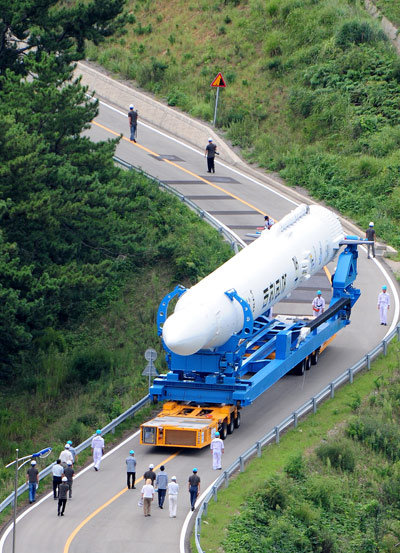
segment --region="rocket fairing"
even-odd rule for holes
[[[166,346],[174,353],[185,356],[193,354],[200,350],[211,350],[224,344],[232,335],[241,331],[244,324],[244,316],[242,308],[237,301],[233,301],[224,293],[233,289],[248,303],[255,319],[264,313],[276,303],[284,299],[303,281],[309,278],[334,258],[344,237],[344,233],[338,217],[332,211],[317,205],[309,205],[302,204],[269,229],[263,231],[259,238],[183,294],[178,300],[174,312],[165,321],[162,331],[162,337]]]

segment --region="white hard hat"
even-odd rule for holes
[[[67,482],[68,478],[67,480],[67,477],[64,476],[62,479],[63,482]]]
[[[70,466],[72,466],[73,463],[70,459],[68,462],[67,460],[67,465]]]
[[[149,466],[150,469],[153,469],[154,467],[153,463],[152,465],[151,463]]]
[[[210,142],[214,141],[213,140],[211,137],[207,140]]]
[[[372,223],[371,221],[369,224],[370,227],[373,227],[374,225],[373,221]]]
[[[34,460],[32,460],[31,463],[31,465],[36,465],[36,461]]]
[[[129,108],[131,109],[135,109],[134,108],[133,104],[130,104]]]
[[[176,481],[176,476],[172,476],[171,479],[172,480]]]
[[[65,448],[68,449],[70,448],[70,444],[66,443],[68,444],[65,444]]]

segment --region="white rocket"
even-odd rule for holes
[[[229,298],[224,292],[234,289],[250,306],[254,319],[266,312],[270,307],[287,296],[303,281],[309,278],[334,258],[344,234],[341,224],[337,216],[329,210],[320,206],[302,204],[282,219],[269,230],[263,231],[259,238],[183,294],[178,301],[173,314],[168,317],[163,326],[162,337],[167,347],[178,355],[191,355],[202,349],[212,349],[222,345],[234,334],[242,330],[244,323],[243,311],[238,302]]]

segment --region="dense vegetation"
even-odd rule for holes
[[[176,105],[196,116],[212,121],[215,93],[209,86],[218,71],[222,71],[228,85],[220,97],[218,123],[233,143],[241,147],[247,159],[271,170],[279,171],[289,184],[305,187],[313,194],[365,226],[371,220],[375,220],[378,236],[399,246],[400,200],[399,174],[400,162],[400,62],[377,22],[368,15],[361,0],[220,0],[212,3],[177,0],[166,2],[130,0],[128,6],[127,25],[123,32],[109,39],[99,48],[88,48],[89,56],[111,70],[136,81],[141,86],[165,98],[169,105]]]
[[[122,10],[122,0],[88,2],[76,8],[55,10],[55,1],[27,2],[20,0],[0,13],[4,37],[0,50],[0,362],[0,459],[6,462],[18,446],[24,454],[51,444],[57,454],[67,438],[78,443],[144,395],[148,381],[140,375],[144,367],[143,353],[147,346],[157,346],[155,315],[160,298],[178,281],[193,282],[207,274],[231,255],[229,247],[222,243],[216,232],[142,175],[117,169],[111,159],[117,141],[94,143],[81,134],[97,113],[98,105],[77,80],[72,79],[72,61],[83,56],[82,41],[89,37],[98,40],[114,28],[113,18]],[[3,481],[12,479],[12,472],[1,469],[2,494],[7,491]],[[21,45],[24,37],[28,45],[24,52]]]
[[[384,15],[398,28],[400,27],[400,5],[398,2],[391,0],[374,0],[374,4],[379,8],[380,12]]]
[[[388,382],[376,381],[376,390],[361,407],[359,397],[354,398],[351,405],[357,412],[346,426],[331,431],[329,436],[315,448],[291,458],[285,468],[260,486],[228,527],[223,544],[225,553],[238,553],[244,551],[251,553],[344,553],[356,551],[360,553],[396,552],[400,541],[400,451],[399,447],[400,435],[400,375],[397,368],[394,375]]]

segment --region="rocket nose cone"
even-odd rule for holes
[[[207,316],[199,316],[198,309],[195,317],[192,310],[185,309],[174,313],[165,321],[163,328],[162,337],[167,347],[175,353],[184,356],[191,355],[202,349],[209,340],[209,326],[207,323]]]

